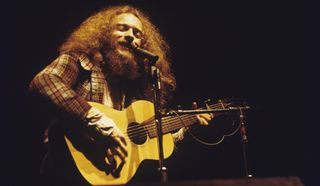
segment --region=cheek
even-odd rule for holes
[[[114,40],[115,40],[122,37],[123,33],[122,35],[121,32],[114,31],[111,35],[111,39]]]
[[[112,33],[110,36],[110,43],[114,45],[115,44],[116,44],[119,39],[120,37],[121,39],[121,35],[120,35],[117,33]]]
[[[137,46],[141,47],[142,41],[141,39],[136,39],[135,44],[136,42]]]

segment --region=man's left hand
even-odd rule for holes
[[[211,112],[210,114],[208,113],[204,113],[202,114],[197,114],[196,116],[198,120],[198,123],[201,125],[208,125],[210,122],[214,117],[214,116]],[[195,109],[197,109],[197,103],[195,102],[193,102],[192,108]]]

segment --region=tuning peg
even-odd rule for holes
[[[197,101],[196,103],[195,100],[192,104],[192,109],[197,109],[198,107]]]
[[[204,103],[207,109],[210,109],[209,103],[211,102],[211,99],[208,99],[204,101]]]
[[[204,101],[206,109],[210,110],[211,108],[209,104],[211,101],[211,99],[208,99]],[[210,113],[211,118],[212,120],[214,116],[213,113]]]
[[[205,104],[209,104],[211,101],[211,99],[208,99],[204,101]]]
[[[224,110],[225,108],[224,103],[220,98],[218,101],[221,105]]]

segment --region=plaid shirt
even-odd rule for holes
[[[30,90],[40,93],[43,96],[50,99],[54,104],[68,113],[81,119],[84,119],[91,107],[87,102],[88,101],[103,103],[105,81],[105,77],[100,66],[99,65],[95,65],[90,61],[86,55],[82,54],[79,55],[75,54],[62,54],[43,70],[38,74],[35,77],[30,84]],[[184,137],[185,130],[181,129],[172,135],[175,142],[182,140]]]
[[[86,101],[90,101],[102,103],[105,83],[105,77],[100,66],[95,64],[91,63],[87,56],[83,54],[62,54],[43,70],[33,78],[30,84],[30,90],[40,93],[43,96],[51,100],[56,106],[70,114],[79,118],[83,119],[91,107]]]

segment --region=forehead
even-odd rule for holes
[[[130,13],[123,13],[115,17],[113,23],[116,24],[124,24],[135,28],[141,31],[142,29],[142,24],[140,20],[134,15]]]

